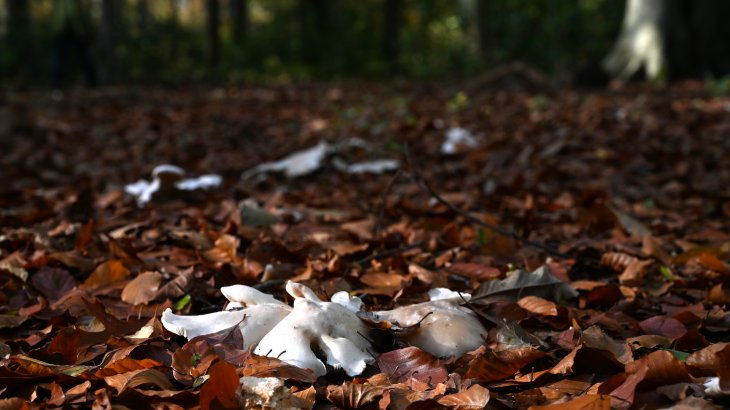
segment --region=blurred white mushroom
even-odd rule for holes
[[[456,154],[466,150],[477,146],[478,142],[475,136],[469,131],[460,127],[452,127],[447,130],[445,140],[442,144],[440,150],[442,154],[447,155]]]
[[[161,318],[162,325],[170,332],[181,335],[189,339],[202,335],[211,334],[238,325],[243,337],[244,349],[258,342],[285,317],[290,313],[291,307],[262,292],[250,287],[241,285],[235,285],[221,288],[222,293],[230,302],[227,310],[208,314],[192,316],[183,316],[174,314],[169,308],[164,311]]]
[[[368,352],[370,345],[368,338],[369,330],[353,312],[341,304],[321,301],[312,290],[305,286],[289,281],[286,286],[287,292],[295,298],[294,307],[291,313],[274,327],[260,342],[256,348],[255,353],[278,358],[283,361],[298,367],[311,369],[318,377],[327,373],[324,363],[317,356],[318,352],[327,358],[326,363],[336,368],[342,368],[350,376],[359,375],[373,358]]]
[[[377,319],[396,323],[405,330],[396,334],[396,338],[402,342],[419,348],[436,356],[443,357],[454,356],[458,357],[479,347],[483,342],[487,332],[474,313],[469,309],[459,304],[470,299],[471,295],[457,292],[442,288],[429,290],[430,301],[413,305],[400,307],[393,310],[374,312]]]
[[[126,193],[136,198],[139,206],[143,206],[152,200],[154,196],[168,196],[173,194],[177,191],[187,191],[213,188],[218,186],[222,183],[222,179],[219,175],[213,174],[208,174],[193,178],[183,179],[185,171],[178,166],[167,164],[155,166],[152,172],[152,181],[140,180],[134,183],[126,185],[124,189]]]

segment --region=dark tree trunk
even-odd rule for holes
[[[245,44],[248,28],[248,5],[246,0],[230,0],[230,11],[232,30],[232,35],[234,42],[237,46],[241,46]]]
[[[206,17],[207,25],[206,23],[209,60],[209,65],[211,69],[215,69],[218,67],[220,58],[220,35],[219,31],[220,25],[220,17],[219,0],[206,0]]]
[[[331,18],[332,0],[300,0],[299,5],[300,35],[300,43],[299,48],[302,61],[308,65],[313,67],[317,67],[323,62],[323,58],[328,49],[327,46],[331,32]]]
[[[117,50],[119,40],[121,15],[123,4],[122,0],[103,0],[101,4],[102,8],[100,35],[103,59],[104,77],[105,82],[111,82],[119,80],[119,73],[121,68],[119,65]]]
[[[612,51],[604,61],[604,67],[612,75],[625,79],[635,76],[643,71],[645,77],[653,81],[659,81],[692,77],[702,77],[706,75],[722,76],[730,73],[730,42],[727,41],[730,30],[726,23],[730,17],[730,3],[720,0],[627,0],[621,33]]]
[[[149,24],[149,15],[150,17],[148,0],[138,0],[137,7],[137,12],[138,26],[141,32],[145,32]]]
[[[8,30],[7,35],[11,45],[13,41],[24,40],[30,25],[30,2],[26,0],[6,0],[6,6],[8,18]]]
[[[400,46],[400,34],[404,11],[403,0],[384,0],[383,4],[384,8],[383,12],[384,20],[382,44],[382,52],[384,60],[389,64],[392,69],[397,71],[399,68]]]
[[[488,24],[489,18],[488,0],[476,0],[476,20],[478,39],[479,49],[483,58],[487,58],[491,49],[491,35]]]
[[[26,0],[6,0],[6,6],[8,19],[7,24],[7,41],[8,49],[12,54],[13,61],[17,63],[21,63],[29,58],[30,54],[30,2]]]

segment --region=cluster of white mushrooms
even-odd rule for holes
[[[324,362],[336,369],[342,369],[350,376],[360,375],[368,363],[372,362],[370,328],[358,317],[363,301],[344,292],[335,293],[329,302],[323,301],[307,286],[289,281],[285,288],[294,299],[293,307],[251,287],[239,285],[220,288],[229,303],[226,310],[199,316],[180,316],[167,309],[162,315],[161,321],[166,329],[189,339],[227,329],[237,325],[243,336],[244,348],[255,345],[255,354],[278,358],[291,365],[312,370],[317,377],[327,373]],[[471,296],[440,288],[429,291],[430,301],[385,311],[370,312],[369,317],[395,324],[407,330],[395,334],[403,344],[415,346],[438,357],[460,356],[479,347],[483,342],[486,331],[472,311],[460,305]]]

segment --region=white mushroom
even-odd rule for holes
[[[183,179],[185,171],[178,166],[167,164],[155,166],[152,172],[152,181],[140,180],[134,183],[125,186],[125,192],[130,195],[136,197],[139,206],[143,206],[152,200],[154,196],[164,197],[172,195],[179,190],[186,191],[213,188],[219,186],[222,182],[222,178],[218,175],[212,174],[208,174],[193,178]]]
[[[325,363],[344,370],[349,376],[359,375],[374,358],[369,354],[370,342],[369,328],[357,316],[363,301],[344,292],[339,292],[332,296],[331,302],[321,301],[309,287],[289,281],[286,286],[287,292],[295,298],[293,308],[253,288],[241,285],[225,287],[220,290],[229,301],[228,310],[199,316],[178,316],[167,309],[162,316],[162,322],[166,329],[189,338],[217,332],[238,325],[246,347],[256,344],[255,353],[280,359],[294,366],[311,369],[317,377],[324,375],[327,370]],[[373,312],[377,319],[393,322],[407,329],[395,335],[403,342],[440,357],[460,356],[480,346],[486,331],[472,311],[459,305],[471,296],[444,289],[433,289],[429,293],[431,301],[387,311]]]
[[[255,353],[278,358],[285,362],[298,367],[311,369],[318,377],[327,373],[324,363],[316,356],[320,352],[326,359],[326,363],[336,368],[342,368],[350,376],[359,375],[373,358],[368,352],[370,345],[368,338],[368,329],[354,313],[346,307],[338,303],[321,301],[312,290],[305,286],[289,281],[286,286],[287,292],[295,298],[294,307],[291,313],[274,327],[260,342],[256,348]]]
[[[443,357],[454,356],[458,357],[477,348],[482,344],[487,331],[470,309],[459,305],[464,301],[468,301],[471,295],[458,293],[447,289],[440,288],[429,291],[430,301],[413,305],[400,307],[393,310],[374,312],[378,319],[397,323],[400,327],[408,328],[395,336],[404,343],[417,347],[436,356]]]
[[[243,337],[244,349],[258,342],[285,317],[289,314],[292,308],[278,300],[251,287],[239,285],[220,288],[222,292],[230,302],[227,307],[236,309],[195,316],[183,316],[174,314],[169,308],[164,311],[161,318],[161,322],[166,329],[173,333],[181,335],[189,339],[202,335],[214,333],[238,325]]]

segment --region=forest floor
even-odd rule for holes
[[[284,380],[301,408],[528,408],[561,403],[559,408],[666,408],[679,403],[701,410],[730,404],[730,244],[730,97],[711,95],[701,83],[685,83],[662,89],[628,86],[602,91],[500,89],[483,85],[460,89],[421,85],[325,85],[197,90],[113,89],[7,95],[0,102],[0,408],[195,408],[236,408],[235,392],[240,375],[271,376]],[[476,294],[472,308],[485,323],[484,346],[462,357],[438,358],[401,346],[381,347],[362,375],[353,379],[334,369],[321,378],[241,349],[241,337],[184,339],[163,329],[159,314],[168,307],[181,314],[204,314],[224,308],[220,286],[249,284],[291,303],[283,290],[286,279],[307,285],[324,298],[342,289],[362,298],[367,311],[426,301],[428,289],[442,287]],[[190,176],[219,174],[224,183],[204,191],[168,192],[143,205],[124,192],[125,185],[146,178],[159,164],[176,164]],[[258,165],[317,145],[328,141],[330,154],[298,176],[279,172],[245,173]],[[554,281],[536,282],[532,274],[512,288],[482,299],[490,282],[505,281],[516,269],[531,272],[546,265]],[[342,165],[382,159],[397,160],[401,169],[348,174]],[[463,136],[462,144],[443,146],[447,134]],[[386,361],[400,361],[413,371],[404,372]]]

